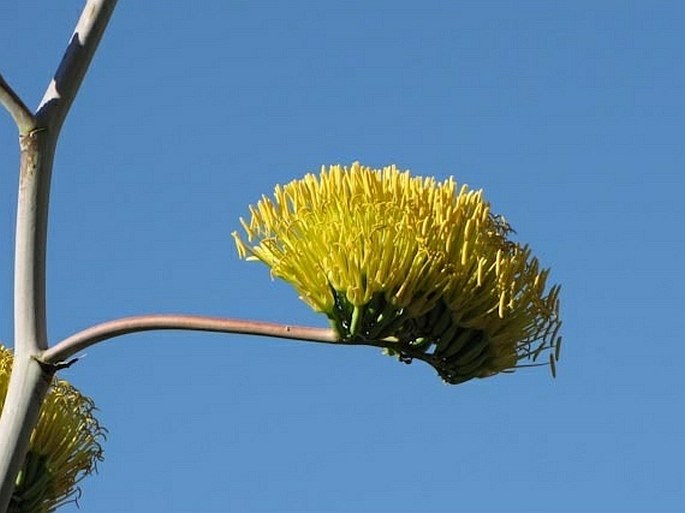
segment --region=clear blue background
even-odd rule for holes
[[[683,391],[683,192],[685,108],[685,7],[679,1],[247,1],[121,1],[64,130],[54,172],[49,247],[49,336],[53,342],[97,322],[142,312],[188,312],[326,326],[285,283],[271,281],[263,265],[238,261],[229,235],[249,205],[275,186],[331,163],[396,164],[422,175],[449,176],[485,190],[494,210],[504,214],[562,285],[564,347],[557,380],[544,369],[532,369],[453,387],[443,385],[431,368],[419,363],[407,367],[370,348],[334,347],[269,339],[185,333],[139,334],[93,347],[79,364],[60,374],[95,399],[110,433],[99,475],[85,480],[81,512],[676,512],[685,509]],[[62,53],[83,3],[79,1],[4,1],[0,9],[0,70],[31,106],[37,105]],[[0,338],[11,342],[11,260],[18,157],[16,131],[8,115],[0,114]]]

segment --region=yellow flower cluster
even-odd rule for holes
[[[72,500],[79,491],[77,485],[87,475],[94,471],[96,463],[103,459],[100,441],[104,436],[105,431],[93,416],[94,404],[89,398],[83,396],[67,382],[54,379],[43,403],[38,422],[31,436],[29,450],[16,482],[16,487],[8,511],[10,513],[47,513]],[[0,410],[4,404],[13,358],[10,350],[0,346]]]
[[[275,189],[273,200],[265,196],[250,210],[250,222],[240,219],[248,242],[233,232],[240,257],[259,260],[269,266],[272,274],[292,284],[306,303],[327,315],[343,342],[382,346],[405,363],[417,358],[432,364],[447,383],[460,383],[476,377],[485,377],[520,366],[520,359],[535,359],[544,350],[552,349],[551,367],[559,357],[559,286],[545,290],[549,269],[541,269],[529,248],[509,240],[511,229],[502,216],[493,215],[481,191],[473,191],[451,179],[439,183],[433,178],[415,177],[392,166],[377,170],[354,163],[350,168],[335,165]]]

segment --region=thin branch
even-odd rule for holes
[[[17,94],[5,80],[0,73],[0,102],[10,114],[14,120],[21,135],[23,135],[35,128],[35,120],[32,113]]]
[[[64,120],[79,89],[89,65],[101,39],[116,4],[118,0],[88,0],[85,5],[68,46],[53,79],[49,85],[38,108],[36,117],[42,122],[58,131]]]
[[[414,359],[426,362],[440,372],[435,355],[425,353],[422,349],[406,343],[402,344],[391,338],[374,340],[354,339],[341,339],[334,329],[297,326],[250,320],[178,314],[152,314],[121,318],[92,326],[74,334],[47,349],[38,357],[38,361],[52,372],[69,366],[77,360],[71,358],[78,352],[97,343],[128,334],[156,330],[181,330],[254,335],[341,345],[358,346],[366,346],[391,349],[399,355],[402,362],[409,363]]]
[[[326,343],[339,343],[339,338],[333,329],[293,326],[259,321],[176,314],[155,314],[121,318],[90,327],[67,338],[43,352],[40,359],[46,365],[61,365],[78,352],[99,342],[130,333],[157,330],[185,330],[256,335]]]

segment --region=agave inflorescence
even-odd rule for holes
[[[95,408],[92,400],[80,394],[75,388],[65,381],[53,379],[40,412],[39,420],[31,435],[29,450],[16,482],[16,487],[7,513],[45,513],[53,511],[61,505],[72,500],[79,492],[77,485],[86,476],[94,471],[96,463],[102,460],[102,449],[100,442],[105,432],[93,415]],[[0,410],[4,404],[12,365],[12,352],[0,345]]]
[[[535,360],[544,350],[551,350],[549,360],[554,374],[560,346],[559,285],[546,289],[549,269],[542,269],[528,247],[510,240],[511,229],[502,216],[493,215],[481,192],[459,185],[451,178],[441,183],[432,178],[415,177],[392,166],[377,170],[354,163],[350,168],[339,166],[323,167],[319,176],[309,174],[275,190],[273,199],[265,196],[250,210],[250,222],[241,220],[248,242],[233,232],[240,257],[259,260],[271,268],[271,274],[292,284],[306,303],[327,316],[343,343],[381,346],[407,364],[416,358],[430,363],[447,383],[459,383],[524,366],[521,360]]]

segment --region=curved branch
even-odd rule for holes
[[[130,333],[157,330],[185,330],[257,335],[325,343],[336,343],[340,341],[338,336],[333,329],[296,326],[249,320],[177,314],[153,314],[122,318],[110,321],[87,328],[65,339],[43,352],[40,358],[41,362],[48,365],[58,366],[80,351],[99,342]]]
[[[392,350],[403,363],[410,363],[414,359],[423,361],[434,367],[441,376],[439,358],[407,343],[400,343],[397,339],[389,338],[375,340],[369,339],[342,339],[334,329],[297,326],[262,321],[179,314],[150,314],[117,319],[92,326],[70,336],[42,352],[37,360],[51,372],[68,367],[75,361],[72,357],[81,350],[96,344],[120,336],[140,332],[158,330],[181,330],[254,335],[340,345],[377,347]]]
[[[35,120],[33,115],[29,108],[24,103],[18,95],[4,79],[0,73],[0,102],[10,114],[14,120],[21,136],[35,128]]]

